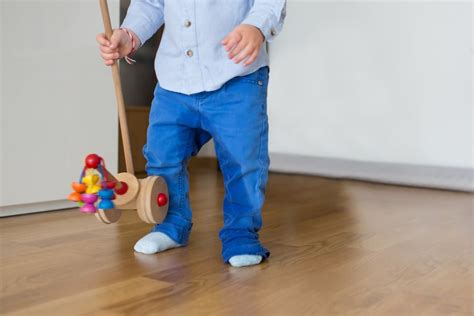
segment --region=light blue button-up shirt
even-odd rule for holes
[[[132,0],[122,27],[132,30],[139,38],[142,44],[149,39],[164,22],[165,28],[155,61],[155,69],[160,85],[165,89],[186,94],[217,90],[227,81],[235,77],[249,74],[264,66],[268,65],[268,57],[265,45],[261,45],[261,51],[255,62],[248,66],[244,66],[243,62],[236,64],[231,60],[221,43],[222,39],[239,24],[249,24],[257,27],[261,30],[267,41],[271,41],[281,30],[285,16],[286,0]]]

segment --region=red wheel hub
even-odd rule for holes
[[[126,182],[120,181],[116,186],[115,191],[117,195],[124,195],[128,190],[128,186]]]
[[[166,205],[168,203],[168,199],[166,195],[162,193],[159,193],[157,197],[157,202],[158,206],[161,206],[159,207]]]

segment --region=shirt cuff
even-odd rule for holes
[[[258,28],[262,32],[264,36],[267,41],[271,41],[278,33],[276,26],[278,22],[271,14],[265,15],[260,13],[252,12],[244,20],[241,24],[246,24],[254,26]]]
[[[154,34],[154,30],[147,25],[147,23],[139,23],[140,19],[138,18],[134,18],[130,16],[130,18],[127,14],[127,16],[120,27],[128,29],[132,31],[136,34],[140,41],[139,46],[141,46]]]

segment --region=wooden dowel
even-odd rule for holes
[[[107,178],[108,181],[119,182],[115,177],[114,175],[109,172],[109,171],[104,168],[105,174]]]
[[[125,107],[123,95],[118,64],[117,60],[111,67],[115,90],[120,127],[121,134],[125,159],[126,169],[128,173],[134,174],[134,168],[131,149],[128,126]],[[111,38],[113,32],[110,17],[107,0],[99,0],[101,11],[106,37],[109,39]]]

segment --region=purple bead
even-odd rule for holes
[[[86,203],[92,204],[96,202],[98,198],[98,196],[94,194],[82,194],[81,196],[81,200]]]
[[[96,207],[92,204],[84,204],[80,209],[81,212],[86,213],[95,213],[96,211]]]

